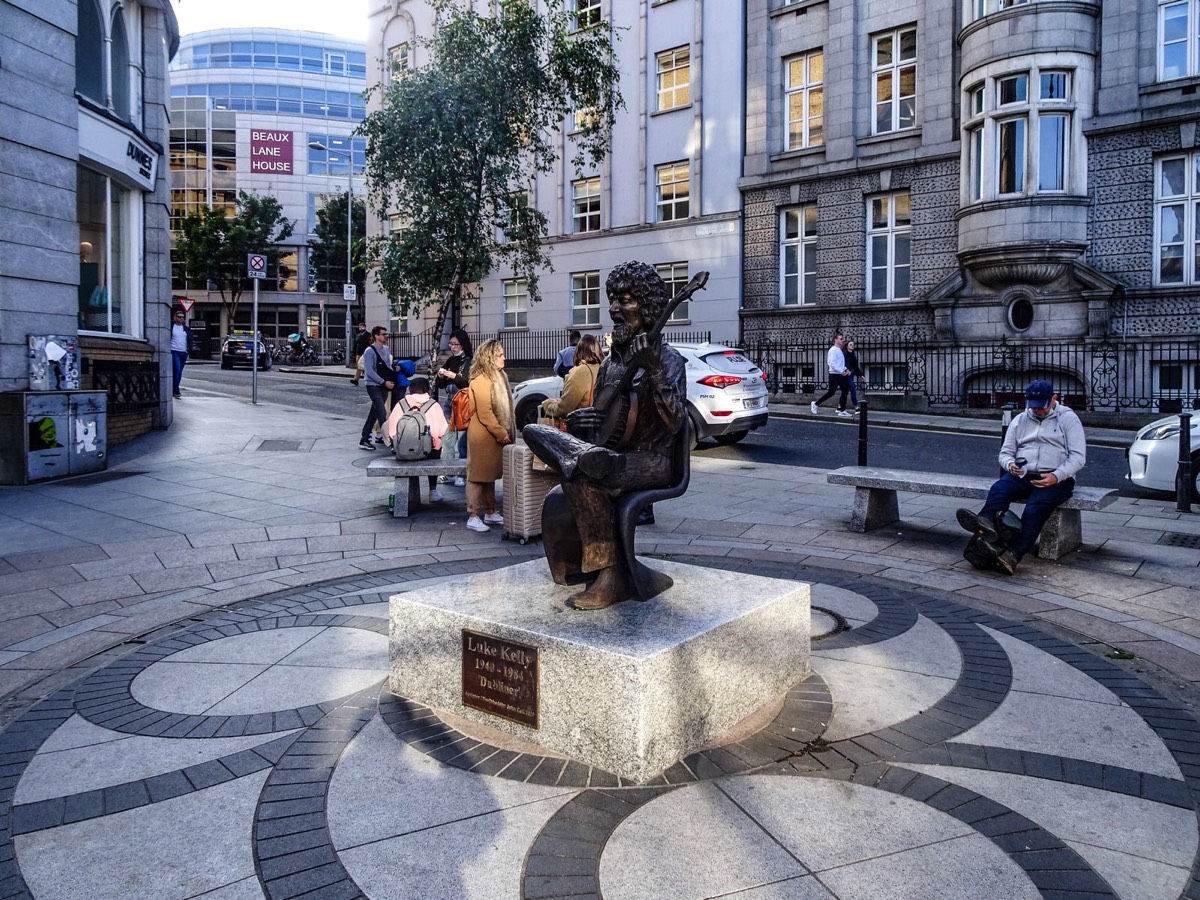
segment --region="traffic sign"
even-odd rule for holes
[[[352,283],[350,284],[343,284],[343,299],[346,301],[352,301],[356,299],[356,285]]]
[[[194,299],[186,297],[179,297],[179,302],[186,315],[190,313],[195,303]]]
[[[265,256],[260,254],[248,254],[247,263],[248,269],[247,274],[247,278],[266,279],[266,265],[267,261]]]

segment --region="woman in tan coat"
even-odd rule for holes
[[[467,432],[467,473],[466,496],[469,515],[466,527],[474,531],[487,532],[490,524],[503,524],[503,517],[495,509],[495,481],[502,477],[502,447],[515,441],[516,431],[511,392],[507,376],[504,372],[505,358],[504,349],[497,339],[485,341],[476,351],[471,366],[469,387],[472,413]]]
[[[542,402],[542,415],[557,419],[561,421],[569,412],[592,405],[595,385],[601,359],[598,340],[593,334],[583,335],[576,347],[573,366],[565,377],[561,397],[548,399]]]

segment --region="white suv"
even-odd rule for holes
[[[766,425],[768,420],[768,395],[764,373],[737,349],[710,343],[697,344],[671,344],[685,358],[688,408],[696,442],[709,437],[721,444],[737,443],[752,430]],[[563,380],[556,376],[523,381],[513,387],[514,405],[518,427],[536,422],[538,405],[545,399],[560,396]]]

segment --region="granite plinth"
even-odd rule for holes
[[[810,673],[810,585],[653,559],[652,565],[672,576],[675,585],[649,602],[628,601],[600,611],[582,612],[568,608],[565,601],[581,588],[555,585],[544,560],[536,560],[390,598],[390,690],[395,694],[488,726],[634,782],[644,783],[782,694]],[[532,728],[463,705],[463,630],[538,649],[538,728]]]

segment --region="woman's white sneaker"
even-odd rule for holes
[[[478,532],[486,532],[490,530],[489,526],[483,522],[478,516],[472,516],[467,520],[466,527],[469,529]]]
[[[484,523],[500,525],[504,525],[504,520],[502,514],[496,512],[485,514],[483,518]]]
[[[465,487],[465,480],[462,476],[454,478],[454,486],[459,487]]]
[[[430,502],[439,502],[443,500],[443,496],[439,490],[435,488],[430,493]]]

